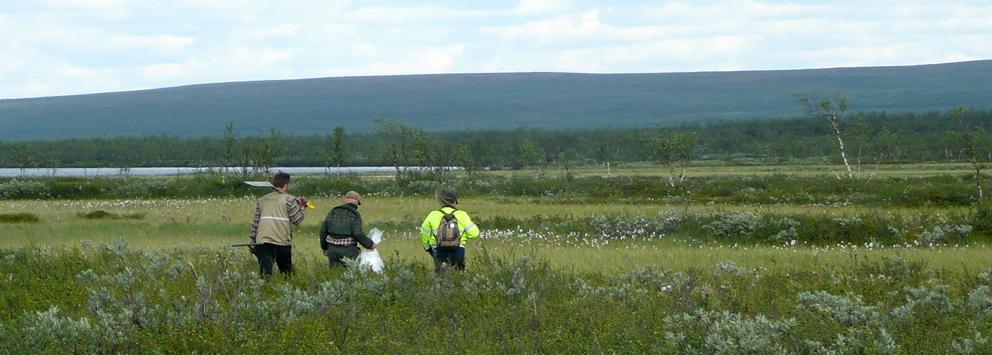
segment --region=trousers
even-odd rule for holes
[[[264,278],[273,275],[273,260],[277,266],[280,272],[287,275],[293,273],[292,256],[292,246],[284,246],[265,243],[255,246],[254,251],[259,263],[260,273]]]
[[[359,248],[356,246],[347,246],[329,245],[325,253],[328,259],[329,267],[334,268],[334,267],[345,266],[344,261],[345,258],[351,259],[355,259],[359,256],[360,252]]]
[[[465,247],[460,247],[457,249],[447,250],[443,250],[436,248],[433,249],[433,253],[435,266],[435,272],[439,273],[444,271],[445,265],[461,270],[465,270]]]

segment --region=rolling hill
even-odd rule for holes
[[[287,134],[327,134],[338,124],[353,132],[369,131],[378,117],[391,117],[430,131],[533,128],[550,129],[650,127],[654,125],[698,121],[774,118],[802,114],[802,108],[793,98],[798,91],[824,95],[840,92],[849,97],[853,111],[927,112],[960,106],[983,109],[992,109],[992,60],[929,65],[769,71],[626,74],[522,73],[489,74],[451,74],[328,78],[207,84],[137,91],[39,98],[0,100],[0,140],[23,140],[131,136],[141,135],[218,136],[232,120],[240,134],[258,134],[274,127]]]

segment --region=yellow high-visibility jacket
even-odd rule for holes
[[[468,239],[479,237],[480,232],[479,228],[473,223],[467,213],[449,206],[445,206],[438,210],[432,211],[426,218],[422,224],[421,229],[422,234],[421,239],[422,245],[424,249],[433,248],[437,246],[436,235],[444,214],[453,212],[454,217],[458,221],[458,225],[461,230],[460,236],[461,238],[461,246],[464,247]]]

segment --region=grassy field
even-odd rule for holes
[[[934,249],[896,248],[869,250],[832,245],[802,246],[707,244],[701,245],[682,243],[686,236],[676,233],[660,238],[641,238],[637,235],[621,236],[584,244],[525,225],[516,236],[513,230],[495,231],[482,224],[483,235],[470,246],[471,250],[486,248],[489,253],[500,256],[530,256],[546,261],[555,268],[580,272],[607,271],[629,271],[637,267],[652,266],[680,269],[709,266],[721,261],[731,261],[755,267],[775,268],[783,264],[816,266],[822,264],[845,265],[852,257],[903,258],[948,268],[976,269],[986,264],[992,256],[982,238],[966,248],[947,247]],[[8,224],[0,232],[6,247],[47,246],[77,247],[83,244],[110,244],[122,238],[132,247],[149,250],[223,248],[231,244],[245,242],[254,204],[253,199],[173,200],[0,201],[0,209],[17,213],[32,213],[40,217],[41,223]],[[562,216],[579,219],[606,215],[657,215],[671,210],[699,214],[744,212],[781,216],[810,216],[816,218],[838,218],[876,212],[871,208],[854,206],[836,207],[782,205],[702,205],[550,204],[534,203],[525,198],[484,198],[464,201],[460,207],[479,221],[497,216],[524,219],[534,216]],[[362,209],[367,229],[378,227],[388,231],[381,250],[384,255],[427,260],[420,248],[417,229],[425,214],[438,207],[435,201],[424,197],[366,197]],[[328,210],[339,202],[331,199],[315,199],[316,209],[309,211],[307,219],[296,231],[296,255],[317,258],[321,256],[316,235],[319,224]],[[885,213],[909,218],[922,215],[950,215],[967,213],[965,208],[912,208],[890,209]],[[93,219],[84,216],[95,211],[105,211],[117,217]]]
[[[79,352],[391,352],[414,353],[458,352],[699,353],[989,353],[992,322],[992,244],[986,231],[978,230],[972,206],[922,207],[880,207],[862,204],[632,203],[619,199],[591,203],[541,196],[491,196],[462,197],[461,209],[469,211],[484,233],[468,245],[468,272],[434,275],[430,258],[420,249],[417,226],[437,204],[430,196],[366,197],[361,208],[367,227],[387,231],[380,249],[387,266],[384,276],[354,270],[328,270],[317,241],[317,226],[337,200],[320,197],[295,235],[293,257],[298,270],[293,277],[260,281],[254,256],[229,244],[246,242],[254,202],[253,198],[40,200],[0,200],[0,215],[37,217],[37,221],[0,223],[0,308],[0,352],[58,351]],[[913,166],[897,173],[910,175],[922,170],[945,171],[943,166]],[[700,171],[713,176],[732,172],[731,168],[715,167]]]

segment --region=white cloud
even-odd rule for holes
[[[140,68],[141,74],[146,78],[153,81],[166,80],[172,80],[186,77],[190,73],[191,63],[159,63],[155,64],[144,65]]]
[[[696,38],[680,39],[672,39],[588,49],[571,49],[562,51],[557,60],[556,66],[568,71],[589,72],[629,72],[624,70],[619,71],[613,68],[631,67],[635,68],[654,67],[658,71],[733,70],[739,67],[728,64],[739,61],[737,53],[744,51],[749,44],[749,39],[735,36],[723,36],[701,39]],[[718,63],[717,67],[711,64]]]
[[[412,48],[396,51],[395,59],[376,62],[364,67],[364,75],[414,74],[441,73],[447,72],[452,70],[463,53],[466,47],[463,43],[449,46],[433,48]]]
[[[489,29],[488,32],[498,34],[504,38],[510,40],[522,41],[531,44],[550,44],[558,42],[595,41],[631,41],[648,40],[660,38],[677,33],[678,29],[662,25],[656,26],[621,27],[604,23],[601,18],[601,10],[597,9],[573,15],[563,15],[548,19],[533,21],[518,25],[512,25],[497,29]]]
[[[819,67],[920,64],[992,57],[992,3],[963,1],[893,1],[785,2],[754,0],[627,2],[607,5],[569,0],[521,0],[506,2],[501,6],[449,0],[392,4],[361,0],[219,0],[96,0],[92,1],[42,0],[35,2],[0,2],[0,87],[0,98],[123,90],[213,82],[326,76],[508,71],[649,72],[748,69],[787,69]]]
[[[522,15],[538,15],[552,13],[557,13],[568,10],[573,6],[573,1],[569,0],[520,0],[514,8],[512,12]]]
[[[300,51],[295,48],[266,48],[234,47],[206,55],[194,57],[178,63],[160,63],[141,66],[140,71],[145,80],[153,82],[181,79],[189,83],[194,83],[214,81],[238,81],[262,79],[274,79],[281,75],[291,75],[293,71],[283,66],[285,62],[289,61]]]
[[[27,57],[22,53],[15,53],[4,51],[0,51],[0,68],[4,72],[11,72],[18,71],[25,67],[28,62]]]
[[[379,24],[416,23],[440,20],[464,20],[497,15],[499,13],[489,10],[460,9],[446,6],[432,5],[419,5],[415,6],[366,6],[353,10],[345,11],[341,17],[356,22],[365,22]]]
[[[253,28],[248,30],[243,34],[246,36],[255,39],[263,39],[273,37],[292,36],[297,34],[301,27],[299,24],[291,23],[286,23],[274,26],[268,26],[260,28]]]
[[[110,42],[121,50],[147,51],[147,50],[171,53],[185,50],[195,43],[196,38],[191,36],[161,35],[146,36],[138,35],[115,35],[110,38]]]
[[[378,48],[375,44],[365,43],[360,43],[352,46],[351,53],[356,56],[365,57],[374,57],[378,52]]]
[[[59,9],[65,11],[81,11],[100,14],[110,18],[119,19],[127,17],[129,13],[126,9],[131,1],[127,0],[41,0],[40,3],[54,9]]]

